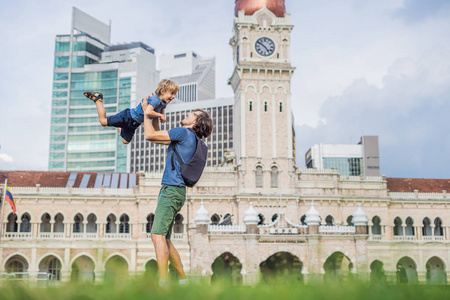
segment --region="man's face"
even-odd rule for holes
[[[183,120],[181,121],[181,125],[184,126],[189,126],[194,125],[199,114],[201,114],[201,112],[197,111],[193,111],[195,112],[188,113],[187,117]]]
[[[163,91],[160,97],[160,99],[164,102],[169,104],[172,100],[174,100],[176,93],[175,91]]]

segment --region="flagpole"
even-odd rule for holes
[[[7,183],[7,179],[5,179],[4,189],[3,193],[2,204],[1,214],[0,233],[0,242],[3,232],[3,224],[4,212],[4,208],[6,197]],[[1,260],[1,256],[0,258]]]

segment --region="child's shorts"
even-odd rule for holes
[[[135,131],[141,124],[141,123],[135,121],[131,116],[130,109],[128,108],[114,115],[107,117],[107,124],[108,126],[117,127],[121,128],[121,134],[120,132],[121,137],[127,141],[127,142],[131,142],[132,139],[134,135]]]

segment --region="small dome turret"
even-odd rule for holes
[[[195,216],[194,221],[197,225],[206,225],[210,223],[210,221],[209,212],[206,210],[202,201],[199,209],[195,212]]]
[[[244,214],[244,220],[243,220],[245,225],[256,225],[260,222],[257,211],[253,208],[252,202],[250,202],[250,205],[248,209]]]
[[[362,210],[361,205],[359,202],[358,205],[357,210],[353,213],[353,217],[352,222],[355,226],[367,226],[368,224],[368,220],[366,212]]]
[[[305,222],[308,226],[313,225],[320,225],[321,221],[319,212],[314,208],[314,204],[312,201],[311,206],[311,207],[306,214]]]

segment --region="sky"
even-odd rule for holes
[[[286,10],[291,16],[294,28],[291,34],[291,64],[296,68],[292,81],[292,106],[295,123],[298,168],[305,168],[304,155],[313,144],[357,144],[362,135],[379,135],[381,173],[391,177],[426,178],[450,178],[450,1],[442,0],[316,0],[286,0]],[[216,97],[230,97],[234,95],[227,81],[233,72],[232,51],[229,45],[234,17],[234,0],[193,0],[189,1],[169,0],[120,0],[14,1],[0,0],[0,41],[0,135],[0,170],[47,170],[50,129],[51,100],[55,35],[70,33],[72,5],[103,22],[112,24],[111,39],[113,44],[140,41],[154,48],[157,55],[193,50],[205,57],[216,56]]]

